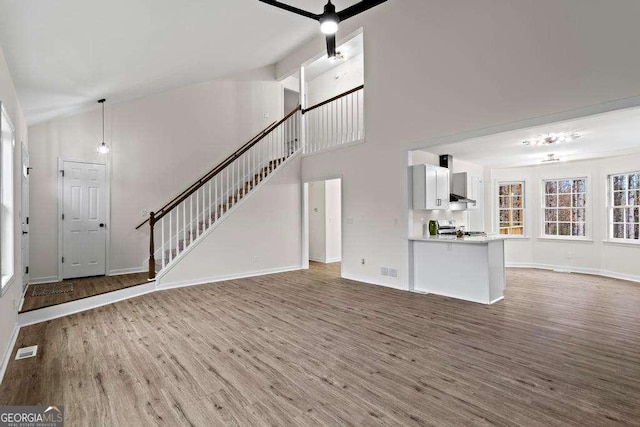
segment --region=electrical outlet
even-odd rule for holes
[[[365,265],[365,258],[361,258],[361,264],[364,265]]]
[[[269,117],[270,119],[270,114],[269,112],[265,112],[264,114],[264,118],[268,119]]]
[[[392,268],[388,269],[389,277],[396,278],[398,278],[398,269]]]
[[[381,275],[384,276],[388,276],[389,274],[389,269],[386,267],[381,267]]]

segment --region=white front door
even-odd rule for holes
[[[62,267],[64,279],[102,275],[106,275],[106,222],[107,214],[106,165],[65,161],[63,165],[63,193],[62,232],[63,236]]]
[[[30,170],[29,165],[29,156],[26,148],[23,144],[22,149],[22,194],[21,210],[22,230],[22,255],[23,277],[23,290],[27,287],[29,280],[29,200],[29,174]]]

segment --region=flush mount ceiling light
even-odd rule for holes
[[[561,160],[558,158],[554,156],[556,155],[552,154],[548,154],[546,158],[542,160],[542,163],[557,162],[558,162]]]
[[[110,154],[110,148],[105,142],[104,133],[105,135],[105,109],[104,104],[106,101],[106,99],[99,99],[101,100],[96,101],[102,105],[102,143],[98,145],[97,150],[96,148],[97,153],[102,155],[106,155]]]
[[[328,56],[331,58],[336,56],[336,34],[339,28],[339,23],[387,1],[388,0],[363,0],[337,13],[335,7],[330,1],[325,5],[323,14],[316,14],[285,4],[275,0],[259,0],[259,1],[288,11],[320,22],[320,31],[326,35],[326,41]]]
[[[527,146],[534,146],[555,145],[568,142],[571,142],[578,139],[582,137],[582,134],[575,132],[562,132],[558,133],[545,133],[533,138],[525,140],[522,143]]]

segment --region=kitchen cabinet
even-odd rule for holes
[[[432,165],[423,164],[412,166],[413,186],[413,209],[428,210],[446,210],[450,208],[450,179],[449,170],[445,168]]]

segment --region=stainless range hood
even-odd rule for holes
[[[453,155],[440,155],[440,166],[446,168],[450,170],[450,202],[455,203],[468,203],[475,204],[476,200],[471,199],[467,197],[466,190],[464,194],[457,194],[454,190],[454,188],[457,188],[456,183],[456,175],[462,175],[460,174],[453,174]],[[466,184],[460,188],[466,188]]]

